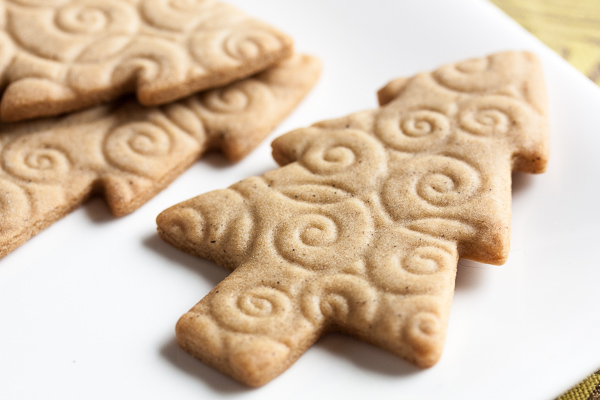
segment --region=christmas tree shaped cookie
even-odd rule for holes
[[[332,331],[344,332],[383,348],[423,368],[436,364],[442,352],[459,256],[491,264],[505,263],[509,252],[511,171],[544,172],[548,155],[546,100],[540,65],[531,53],[507,52],[442,67],[432,72],[394,81],[379,92],[381,107],[294,131],[275,140],[272,153],[281,168],[238,182],[229,188],[205,194],[165,210],[157,219],[159,233],[163,239],[186,251],[215,261],[234,271],[177,322],[177,341],[187,352],[252,387],[266,383],[286,369],[323,334]]]
[[[56,115],[104,102],[126,93],[137,92],[138,100],[148,106],[164,104],[210,88],[221,86],[261,71],[291,55],[293,46],[291,38],[268,25],[252,18],[234,7],[212,0],[178,1],[170,0],[0,0],[0,89],[4,91],[0,103],[0,120],[15,121],[38,117]]]
[[[167,185],[209,149],[222,150],[231,161],[239,160],[249,152],[293,109],[315,84],[320,72],[320,62],[311,56],[297,55],[264,72],[222,88],[210,90],[162,107],[146,108],[133,101],[98,107],[64,117],[0,125],[0,258],[23,242],[73,209],[94,193],[103,193],[114,216],[121,216],[138,208]]]

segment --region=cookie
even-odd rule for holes
[[[64,117],[0,125],[0,257],[5,255],[24,241],[80,205],[92,193],[103,193],[113,214],[119,216],[129,213],[139,207],[167,185],[204,153],[210,149],[222,150],[231,161],[239,160],[255,147],[299,102],[315,83],[320,72],[320,62],[311,56],[298,55],[262,73],[219,89],[214,89],[162,107],[143,108],[134,99],[117,105],[101,106]]]
[[[383,106],[290,132],[273,141],[273,157],[283,167],[239,182],[226,189],[210,192],[167,209],[157,217],[158,232],[164,240],[189,253],[208,258],[234,271],[176,323],[177,342],[189,353],[251,387],[264,384],[285,370],[323,334],[333,331],[349,334],[385,349],[421,367],[434,366],[442,353],[459,256],[492,264],[504,264],[509,251],[511,171],[544,172],[548,157],[548,130],[546,100],[541,68],[534,54],[509,52],[444,66],[432,72],[394,81],[379,92]]]
[[[233,7],[213,0],[183,1],[153,0],[0,0],[0,82],[4,91],[0,103],[0,120],[17,121],[36,117],[51,116],[87,107],[113,99],[125,93],[137,92],[138,101],[147,106],[164,104],[206,89],[221,86],[260,71],[291,55],[293,46],[290,38],[272,27],[250,17]]]

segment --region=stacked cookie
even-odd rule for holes
[[[320,71],[320,63],[310,56],[293,54],[292,40],[288,36],[232,7],[216,1],[176,2],[160,0],[1,0],[0,5],[2,20],[0,42],[0,75],[4,91],[0,103],[0,258],[79,205],[92,194],[103,192],[114,215],[119,216],[134,211],[166,186],[207,150],[220,148],[231,161],[243,158],[295,107],[315,83]],[[135,91],[137,99],[122,97]]]

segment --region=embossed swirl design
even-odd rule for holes
[[[435,144],[450,134],[451,124],[447,116],[437,111],[425,108],[413,110],[405,112],[391,106],[380,110],[378,114],[375,127],[375,131],[378,137],[392,148],[400,151],[411,152],[415,152],[422,151]]]
[[[301,301],[302,312],[312,322],[318,324],[325,320],[346,325],[350,323],[359,325],[372,320],[377,309],[377,292],[363,279],[350,275],[332,275],[334,276],[323,277],[313,282],[304,292],[305,294]]]
[[[459,113],[459,126],[464,130],[475,135],[484,136],[505,135],[511,130],[515,130],[527,124],[528,113],[526,107],[523,103],[507,97],[499,96],[488,96],[475,99],[463,105]]]
[[[238,112],[247,108],[250,103],[250,99],[247,93],[241,90],[227,90],[219,89],[221,90],[211,91],[209,95],[203,98],[203,104],[212,111],[225,113]]]
[[[190,207],[183,207],[178,210],[177,217],[170,220],[169,229],[171,235],[184,238],[189,243],[201,243],[205,238],[205,219],[201,211]]]
[[[480,182],[479,172],[464,161],[455,158],[444,156],[427,156],[414,158],[408,164],[405,171],[418,171],[415,173],[409,174],[390,180],[391,184],[387,185],[385,197],[387,201],[402,198],[394,194],[406,192],[411,194],[422,202],[437,207],[451,207],[460,205],[466,202],[479,190]],[[395,188],[395,183],[400,185]]]
[[[340,231],[335,220],[325,215],[312,214],[293,217],[282,225],[275,236],[275,245],[280,254],[289,260],[300,262],[304,261],[303,264],[310,265],[310,261],[314,260],[314,248],[326,248],[336,243],[340,237]]]
[[[393,177],[385,183],[383,194],[383,202],[390,214],[396,217],[401,218],[414,215],[421,218],[420,212],[443,208],[460,206],[472,199],[480,189],[481,181],[480,174],[475,168],[464,161],[446,156],[420,156],[408,161],[402,173]]]
[[[147,23],[157,28],[180,32],[192,29],[197,25],[203,21],[210,21],[214,24],[216,20],[220,23],[226,23],[233,20],[232,16],[228,15],[224,18],[221,15],[220,9],[224,8],[221,4],[211,0],[143,0],[140,6],[140,11]]]
[[[212,315],[231,330],[252,333],[266,333],[273,329],[291,315],[291,301],[288,295],[282,291],[271,286],[257,286],[228,292],[224,290],[219,290],[219,293],[213,298],[212,305],[219,312]]]
[[[264,84],[254,81],[248,81],[239,84],[220,89],[214,89],[202,96],[202,106],[206,108],[210,112],[227,114],[247,112],[260,109],[262,113],[268,113],[269,109],[273,107],[273,92]]]
[[[94,34],[118,31],[124,31],[124,27],[135,23],[137,19],[136,9],[122,1],[99,0],[91,1],[90,0],[84,1],[79,1],[71,2],[58,10],[55,16],[55,26],[65,32],[72,34]]]
[[[402,228],[395,230],[389,230],[386,234],[381,236],[379,242],[375,244],[368,260],[368,273],[373,284],[387,293],[392,293],[401,295],[430,294],[446,290],[448,284],[444,279],[456,264],[457,258],[452,246],[426,235],[419,234],[413,231]]]
[[[250,25],[246,26],[238,25],[235,30],[228,29],[214,30],[205,30],[198,32],[192,36],[190,43],[190,50],[196,61],[210,70],[214,69],[231,68],[236,66],[250,59],[259,57],[267,52],[281,48],[282,44],[277,36],[271,31],[260,25],[256,26]]]
[[[70,0],[4,0],[6,1],[21,5],[28,6],[57,6],[65,3]]]
[[[511,78],[526,71],[529,66],[526,57],[522,54],[512,53],[514,54],[493,54],[485,58],[474,59],[454,64],[444,66],[433,72],[431,76],[437,83],[446,88],[455,91],[467,93],[480,93],[498,90],[504,88],[511,83]]]
[[[483,72],[489,68],[489,58],[476,58],[474,59],[468,60],[454,64],[455,70],[461,73],[467,74],[471,74]]]
[[[433,72],[432,75],[437,81],[441,85],[450,89],[463,92],[467,92],[479,90],[483,90],[488,87],[492,87],[495,83],[495,71],[491,67],[489,58],[479,58],[460,63],[447,65],[440,68]]]
[[[320,270],[324,268],[336,271],[355,261],[369,242],[373,228],[366,208],[358,202],[343,202],[329,206],[330,210],[325,213],[303,214],[292,216],[281,223],[276,229],[274,235],[275,250],[285,259],[309,269]]]
[[[177,10],[186,11],[193,11],[206,8],[207,6],[211,6],[216,2],[211,0],[166,0],[168,1],[162,0],[153,0],[152,2],[160,1],[167,4],[167,6]],[[150,3],[149,1],[146,2]]]
[[[103,1],[99,0],[79,1],[73,0],[62,5],[40,10],[29,10],[18,7],[8,7],[7,13],[11,21],[10,27],[3,30],[10,35],[18,46],[39,57],[59,63],[67,70],[59,73],[55,70],[61,66],[29,58],[23,60],[17,57],[14,68],[19,69],[26,65],[31,71],[20,71],[14,78],[21,79],[28,77],[48,77],[57,83],[63,83],[74,66],[79,74],[82,69],[70,64],[76,60],[102,60],[114,55],[114,47],[123,46],[133,38],[139,29],[139,21],[137,8],[126,2],[115,0]],[[104,66],[95,66],[94,71],[93,84],[103,81],[106,76],[100,71]],[[106,44],[108,55],[102,54]],[[49,72],[39,74],[42,69]]]
[[[148,91],[164,89],[165,81],[184,83],[188,67],[187,63],[179,62],[187,57],[183,49],[166,40],[151,40],[147,38],[140,38],[120,53],[121,61],[114,68],[111,74],[112,84],[117,85],[131,84],[132,80],[138,84],[140,94]],[[88,73],[92,74],[91,68]]]
[[[139,101],[147,106],[163,104],[202,89],[236,80],[283,57],[291,48],[290,39],[276,30],[221,2],[194,0],[2,0],[0,5],[5,5],[7,20],[11,22],[3,31],[0,40],[0,72],[4,72],[5,85],[17,82],[3,98],[19,120],[23,114],[35,117],[72,110],[77,99],[86,104],[100,100],[107,101],[127,92],[137,92]],[[38,103],[40,95],[56,105],[51,110],[32,111],[27,108]]]
[[[253,317],[268,317],[283,312],[285,309],[287,297],[281,296],[279,292],[271,288],[264,288],[257,288],[245,293],[237,299],[237,308],[244,314]]]
[[[172,143],[172,138],[167,132],[157,125],[147,122],[138,122],[123,125],[118,127],[108,134],[104,145],[106,157],[114,164],[127,171],[147,176],[152,174],[151,171],[156,168],[158,160],[169,155],[169,153]]]
[[[279,41],[270,31],[257,27],[250,27],[234,31],[227,36],[223,43],[223,48],[226,54],[233,59],[242,61],[257,57],[269,50],[281,46]]]
[[[439,336],[443,334],[444,327],[436,313],[427,311],[421,311],[411,316],[403,330],[403,332],[406,338],[413,346],[417,352],[427,352],[431,346],[431,344],[438,341]]]
[[[506,114],[499,110],[495,109],[479,109],[475,111],[466,112],[461,117],[461,127],[472,133],[484,135],[490,135],[494,133],[504,133],[508,131],[510,123],[510,121]]]
[[[478,174],[474,169],[464,162],[453,158],[436,156],[426,159],[420,160],[412,165],[419,166],[425,164],[426,172],[420,176],[415,186],[415,190],[418,197],[428,203],[439,207],[456,206],[468,200],[470,196],[476,192],[479,183]]]
[[[444,115],[428,110],[417,110],[402,118],[400,125],[402,131],[406,136],[415,137],[420,137],[432,134],[447,134],[449,130],[449,124],[447,119]],[[442,133],[436,133],[440,131]]]
[[[402,265],[403,268],[411,273],[419,275],[427,275],[436,273],[450,265],[451,265],[454,260],[451,254],[439,247],[431,246],[425,246],[412,249],[404,258]]]
[[[320,175],[328,175],[339,174],[340,178],[346,176],[359,184],[363,184],[362,179],[375,180],[385,166],[385,154],[381,145],[371,137],[361,132],[347,130],[330,132],[326,135],[316,135],[300,159],[300,163],[313,173]]]
[[[26,181],[31,181],[48,183],[57,182],[66,179],[71,168],[71,162],[68,154],[60,144],[54,143],[50,140],[38,140],[33,136],[23,136],[11,143],[5,148],[3,158],[5,170],[10,174]]]

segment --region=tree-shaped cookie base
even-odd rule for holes
[[[433,72],[391,82],[380,93],[381,108],[358,113],[288,133],[273,142],[273,155],[282,168],[238,182],[227,189],[208,193],[165,210],[157,219],[159,233],[165,240],[186,251],[210,259],[235,271],[178,321],[176,338],[186,351],[252,387],[268,382],[287,368],[324,333],[335,330],[347,333],[386,349],[424,368],[435,364],[441,355],[453,292],[458,256],[493,264],[502,264],[508,256],[512,171],[544,172],[548,152],[545,92],[538,61],[529,53],[503,53],[443,67]]]
[[[311,56],[295,55],[264,72],[221,88],[209,90],[165,106],[146,108],[132,100],[60,117],[0,125],[0,258],[25,241],[78,206],[91,195],[99,192],[104,195],[113,214],[119,216],[134,211],[166,186],[208,150],[220,150],[231,160],[239,160],[257,146],[294,108],[315,84],[320,72],[320,62]]]
[[[292,39],[276,29],[249,16],[232,6],[213,0],[182,1],[148,0],[0,0],[0,121],[11,122],[46,116],[53,116],[103,103],[127,93],[136,92],[139,102],[147,106],[165,104],[203,90],[222,86],[260,72],[292,55]]]

